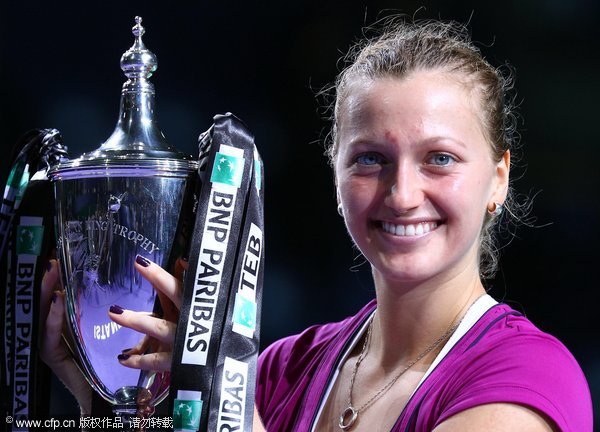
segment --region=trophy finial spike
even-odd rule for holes
[[[135,25],[132,29],[133,34],[134,34],[140,43],[141,43],[141,38],[145,32],[145,28],[141,25],[142,21],[142,17],[136,15],[135,20],[136,24]]]
[[[155,55],[145,47],[141,37],[145,34],[145,28],[141,25],[142,21],[142,17],[136,15],[135,20],[136,23],[132,29],[132,32],[135,37],[134,44],[123,55],[121,59],[121,68],[130,80],[125,85],[129,88],[130,81],[133,79],[147,80],[157,68],[157,59]],[[144,86],[147,90],[149,86]]]
[[[107,159],[123,161],[129,160],[136,165],[142,160],[150,158],[167,158],[174,161],[183,161],[184,166],[188,165],[188,156],[170,145],[161,131],[155,115],[155,90],[150,78],[157,67],[158,62],[155,54],[145,47],[142,38],[146,30],[142,25],[142,20],[141,16],[135,16],[135,25],[129,28],[134,37],[134,43],[121,55],[120,66],[127,78],[122,87],[119,114],[116,126],[113,132],[105,142],[96,150],[85,154],[77,160],[77,164],[84,164],[88,166],[95,166],[96,162]]]

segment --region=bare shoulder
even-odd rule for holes
[[[511,432],[516,430],[524,432],[557,432],[559,431],[551,420],[542,414],[530,408],[520,405],[508,403],[491,403],[477,406],[460,412],[451,417],[435,428],[434,432],[452,432],[456,431],[467,432],[483,431],[490,432]]]
[[[254,432],[266,432],[264,425],[263,425],[256,407],[255,406],[254,411],[253,421],[252,430]]]

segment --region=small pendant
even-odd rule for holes
[[[349,430],[353,426],[357,419],[358,415],[358,411],[353,407],[350,404],[342,413],[339,419],[339,423],[338,424],[341,429],[345,431]]]

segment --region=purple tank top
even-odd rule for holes
[[[577,362],[565,347],[555,338],[541,331],[522,315],[504,304],[498,304],[487,311],[458,341],[413,394],[406,406],[399,414],[392,432],[428,432],[456,413],[482,404],[500,402],[520,404],[543,413],[555,422],[562,432],[592,432],[592,408],[589,387]],[[256,397],[256,405],[268,432],[309,432],[314,421],[328,384],[339,360],[362,325],[377,305],[372,301],[357,314],[340,322],[310,327],[301,334],[277,341],[263,352],[259,358]]]

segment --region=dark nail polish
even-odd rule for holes
[[[132,350],[134,348],[126,348],[128,349],[123,349],[122,352],[124,354]]]
[[[51,296],[51,302],[54,303],[56,302],[57,297],[57,293],[58,292],[54,291]]]
[[[139,264],[144,267],[148,267],[151,263],[151,261],[144,257],[140,255],[137,255],[135,261]]]
[[[127,360],[130,356],[127,354],[119,354],[117,357],[119,361]]]
[[[109,309],[110,312],[117,314],[122,314],[124,310],[120,306],[116,305],[111,305]]]
[[[48,272],[52,269],[52,265],[51,261],[48,261],[47,264],[47,272]]]

